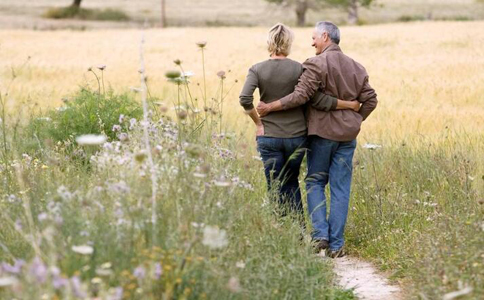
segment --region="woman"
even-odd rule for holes
[[[301,64],[288,58],[294,36],[290,28],[282,24],[278,23],[269,30],[267,42],[270,58],[252,66],[249,70],[245,84],[240,95],[240,103],[257,126],[256,137],[258,150],[262,158],[269,191],[275,195],[281,205],[283,216],[288,209],[302,216],[303,210],[298,180],[300,167],[305,152],[307,129],[304,107],[298,107],[290,110],[274,112],[262,118],[258,116],[253,104],[253,93],[258,87],[260,95],[260,101],[267,103],[277,100],[293,92],[303,69]],[[339,100],[334,97],[327,95],[318,92],[309,103],[316,108],[327,111],[333,109],[356,109],[357,102]]]

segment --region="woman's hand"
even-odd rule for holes
[[[256,134],[256,136],[264,136],[264,128],[262,123],[261,123],[257,125]]]
[[[350,102],[351,109],[355,111],[356,112],[358,112],[361,106],[359,101],[355,100],[354,100]]]

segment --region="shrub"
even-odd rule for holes
[[[101,94],[85,88],[82,88],[70,99],[66,101],[64,106],[47,111],[43,116],[32,117],[27,127],[28,138],[26,142],[30,144],[30,148],[38,148],[38,144],[48,140],[55,142],[73,142],[76,136],[83,134],[104,134],[110,139],[116,138],[116,133],[112,127],[120,124],[120,115],[124,115],[126,120],[133,118],[139,119],[143,113],[140,104],[127,94],[115,94],[111,91],[105,94]]]
[[[72,6],[67,7],[55,8],[49,9],[43,16],[47,18],[58,19],[67,19],[72,18],[84,20],[89,20],[112,21],[126,21],[130,19],[126,13],[121,10],[117,9],[103,9],[105,10],[79,8]]]

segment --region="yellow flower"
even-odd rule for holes
[[[50,168],[46,165],[42,165],[41,168],[42,169],[48,169]]]

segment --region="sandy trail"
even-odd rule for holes
[[[401,290],[398,286],[392,285],[387,281],[389,280],[381,274],[369,263],[353,257],[346,257],[334,259],[334,270],[337,275],[339,285],[346,289],[354,289],[354,292],[358,299],[373,300],[398,300],[402,299],[402,294]]]

